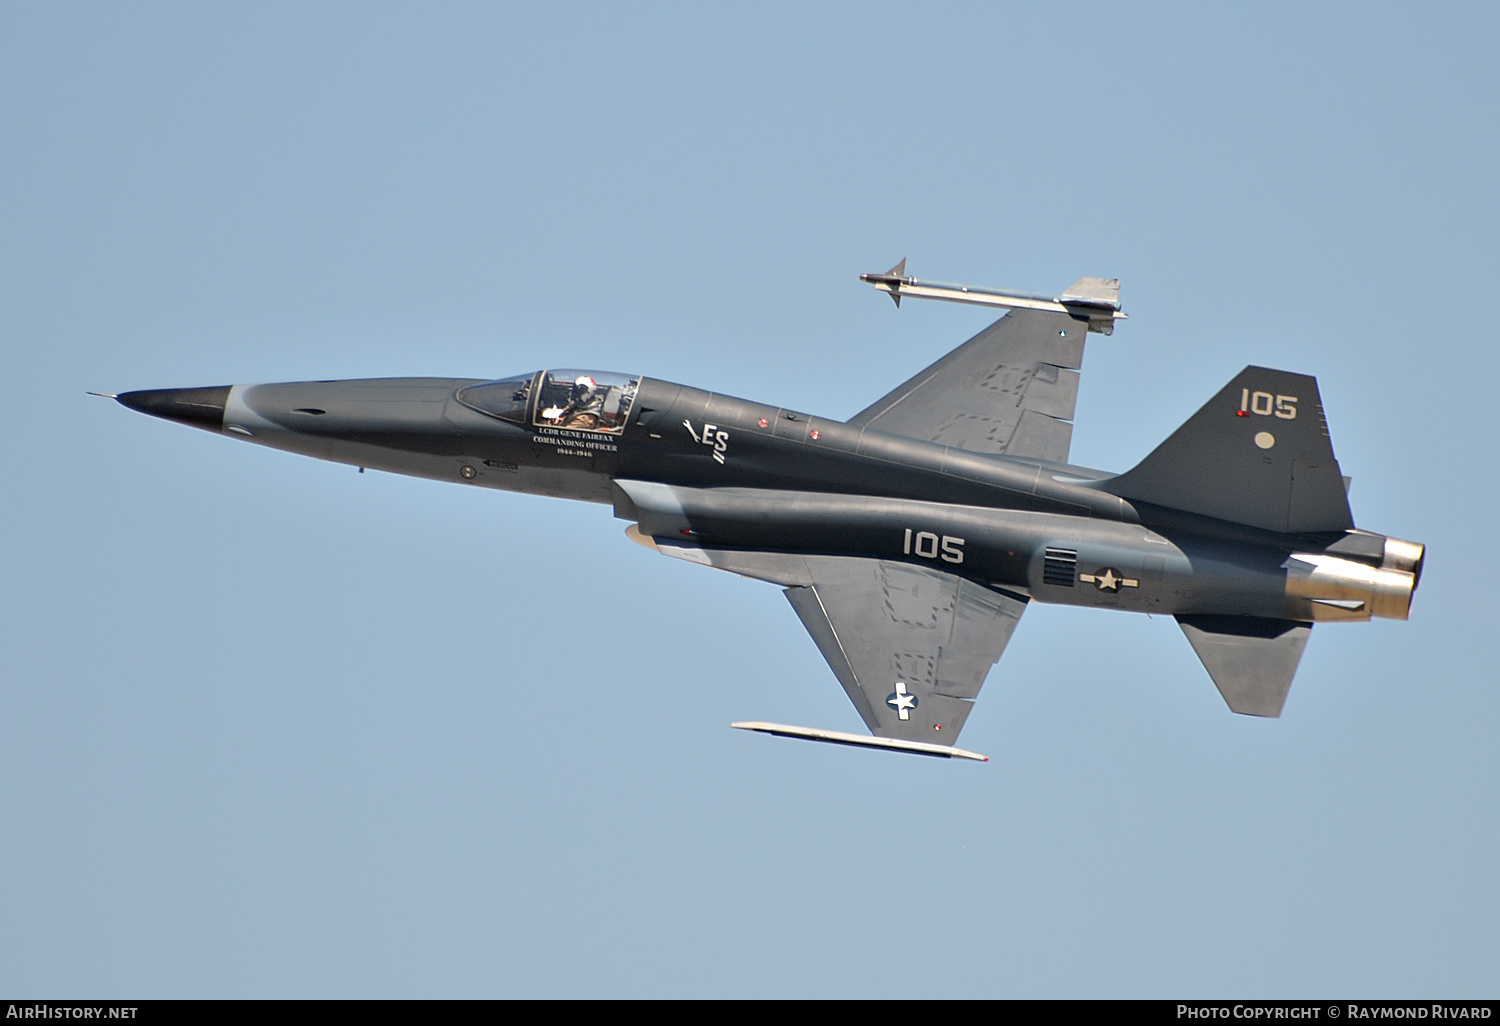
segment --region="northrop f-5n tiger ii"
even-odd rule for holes
[[[1314,377],[1248,366],[1135,467],[1117,475],[1068,463],[1073,419],[1087,333],[1110,334],[1121,317],[1118,280],[1085,277],[1057,296],[923,281],[906,275],[904,261],[887,273],[860,276],[895,300],[922,298],[1006,308],[1000,319],[845,422],[631,373],[551,368],[500,379],[405,378],[302,382],[133,391],[113,397],[129,408],[243,440],[331,461],[462,484],[609,504],[632,539],[666,555],[779,585],[872,735],[757,722],[733,725],[791,737],[946,757],[985,758],[954,746],[985,680],[1031,601],[1173,615],[1233,712],[1278,717],[1314,623],[1406,618],[1423,565],[1424,546],[1356,528]]]

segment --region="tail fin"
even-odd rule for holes
[[[1105,489],[1122,497],[1274,531],[1288,533],[1344,531],[1354,526],[1339,465],[1335,459],[1315,377],[1249,366],[1131,471],[1102,484]]]

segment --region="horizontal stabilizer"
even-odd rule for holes
[[[1354,526],[1340,469],[1332,447],[1316,380],[1310,376],[1252,366],[1248,367],[1131,471],[1104,482],[1101,487],[1120,497],[1277,532],[1304,533],[1346,531]]]
[[[883,738],[810,728],[762,722],[738,722],[730,724],[733,728],[760,732],[781,736],[851,746],[881,749],[942,758],[957,758],[988,762],[987,756],[947,746],[887,738]]]
[[[1231,710],[1237,713],[1267,717],[1279,717],[1311,629],[1311,624],[1276,619],[1242,616],[1186,615],[1177,617],[1178,622]]]

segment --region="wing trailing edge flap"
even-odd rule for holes
[[[1015,309],[851,419],[852,425],[978,452],[1040,459],[1060,463],[1068,461],[1086,331],[1085,323],[1063,313]]]
[[[1180,626],[1230,709],[1236,713],[1266,717],[1279,717],[1311,630],[1311,624],[1275,619],[1240,616],[1185,615],[1176,617]]]

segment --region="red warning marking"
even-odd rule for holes
[[[1247,417],[1248,413],[1244,410],[1237,410],[1236,415],[1240,417]]]

